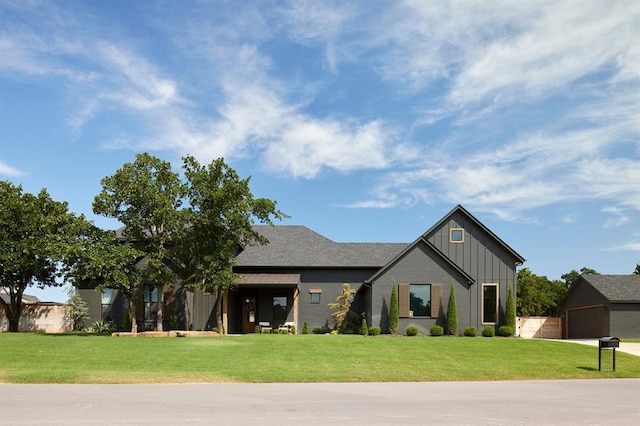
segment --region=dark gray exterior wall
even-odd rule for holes
[[[465,277],[457,271],[423,242],[420,242],[389,268],[372,283],[372,307],[371,318],[367,318],[368,324],[379,326],[385,333],[389,331],[388,312],[393,284],[407,283],[412,284],[442,284],[441,314],[439,318],[400,318],[398,332],[403,333],[405,328],[409,325],[415,325],[423,333],[428,333],[432,325],[444,325],[444,322],[452,280],[455,287],[458,317],[458,329],[462,330],[469,325],[476,325],[471,319],[476,317],[476,307],[472,303],[472,291]]]
[[[101,293],[94,288],[82,287],[78,288],[79,295],[87,305],[88,309],[88,316],[85,325],[88,326],[94,322],[102,320],[101,315],[101,306],[102,298]]]
[[[236,273],[265,273],[300,274],[300,282],[298,286],[298,321],[296,325],[297,334],[301,332],[304,323],[306,320],[310,332],[315,327],[333,327],[331,316],[332,311],[327,304],[335,301],[340,294],[343,283],[349,283],[353,291],[358,291],[364,281],[373,274],[376,270],[372,268],[337,268],[333,269],[325,268],[243,268],[239,268]],[[252,287],[259,298],[258,314],[261,321],[262,319],[261,311],[265,315],[263,320],[268,321],[271,298],[276,294],[287,294],[289,310],[287,321],[294,321],[293,302],[293,289],[288,287],[271,286]],[[231,325],[232,317],[240,317],[242,312],[232,315],[231,308],[239,309],[241,301],[236,295],[237,301],[230,296],[229,310],[230,332],[239,332],[242,323]],[[359,314],[363,314],[365,310],[364,293],[356,294],[353,306]],[[311,304],[311,289],[322,289],[320,304]],[[250,290],[242,286],[236,291],[232,292],[238,295]]]
[[[472,288],[469,296],[472,308],[471,312],[470,325],[474,326],[479,329],[483,327],[481,307],[482,284],[499,284],[499,324],[495,327],[504,323],[504,315],[508,292],[510,286],[516,298],[516,270],[518,259],[505,248],[503,244],[461,211],[456,211],[449,219],[425,235],[425,238],[454,263],[476,281]],[[464,243],[450,243],[450,232],[452,228],[464,228]],[[443,297],[449,294],[443,290]]]

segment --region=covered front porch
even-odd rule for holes
[[[241,334],[277,330],[286,325],[294,325],[297,330],[298,320],[299,286],[300,280],[300,274],[273,274],[260,273],[256,274],[243,274],[234,290],[229,291],[225,299],[227,318],[227,332],[235,334]]]

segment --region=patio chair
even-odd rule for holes
[[[272,333],[272,328],[271,330],[270,322],[259,322],[260,332],[261,334],[268,333]]]

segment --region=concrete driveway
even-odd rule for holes
[[[640,409],[637,404],[640,393],[640,379],[602,379],[598,380],[568,380],[493,382],[364,383],[252,384],[133,385],[22,385],[0,384],[3,406],[0,424],[21,425],[136,425],[155,424],[286,425],[390,425],[461,424],[488,425],[591,424],[640,425]]]
[[[640,343],[624,342],[620,342],[620,347],[616,349],[619,351],[637,356],[640,356]],[[599,341],[598,339],[565,339],[561,341],[586,345],[598,347]]]

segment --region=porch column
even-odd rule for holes
[[[298,320],[299,308],[298,310],[299,300],[299,288],[296,284],[296,287],[294,288],[293,299],[293,308],[294,324],[296,328],[296,333],[298,332],[298,328],[299,324]]]
[[[222,320],[224,331],[224,333],[222,333],[222,329],[218,331],[222,334],[228,334],[228,293],[225,293],[222,298]]]

